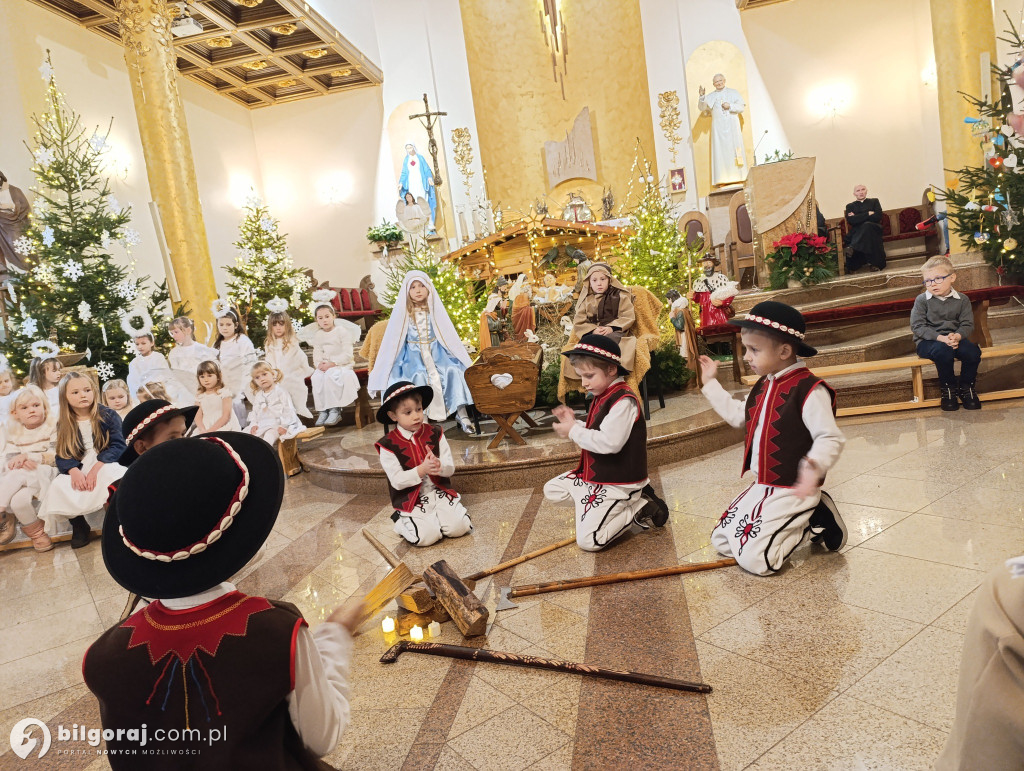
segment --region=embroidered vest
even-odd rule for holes
[[[295,686],[295,638],[304,621],[296,607],[235,591],[190,610],[169,610],[157,601],[105,632],[87,651],[82,665],[85,682],[98,699],[104,729],[139,729],[146,725],[146,745],[125,738],[106,741],[112,769],[145,767],[159,769],[206,768],[319,769],[330,768],[305,747],[290,720],[286,698]],[[164,729],[164,741],[158,741],[155,730]],[[211,731],[220,731],[213,742]]]
[[[627,440],[619,452],[612,454],[598,454],[582,449],[580,463],[575,472],[581,478],[588,482],[615,485],[637,484],[648,478],[646,447],[646,424],[636,395],[624,381],[612,385],[601,394],[594,398],[589,409],[586,424],[587,429],[598,429],[614,405],[622,399],[631,399],[637,405],[637,415]]]
[[[826,383],[812,374],[806,367],[801,367],[772,380],[762,376],[755,384],[746,400],[746,433],[744,463],[741,475],[750,469],[754,434],[759,417],[763,427],[759,438],[757,482],[764,485],[790,487],[796,485],[799,463],[813,445],[813,438],[803,421],[802,411],[805,401],[815,386],[821,383],[828,391],[835,415],[835,391]]]
[[[399,461],[403,470],[410,470],[424,462],[428,448],[435,457],[440,457],[440,439],[443,431],[436,425],[424,423],[410,439],[406,439],[397,428],[391,431],[375,445],[379,454],[382,449],[392,452]],[[418,499],[422,484],[398,490],[392,484],[388,478],[388,487],[393,507],[397,510],[407,513],[411,512]],[[431,475],[430,479],[438,489],[451,494],[455,495],[450,478]]]

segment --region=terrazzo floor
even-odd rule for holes
[[[715,687],[708,696],[515,668],[408,654],[387,668],[377,662],[388,646],[377,623],[357,639],[352,667],[352,724],[328,762],[342,769],[672,768],[787,769],[931,768],[953,720],[958,662],[969,608],[984,574],[1024,551],[1024,403],[989,405],[977,413],[930,411],[840,422],[849,442],[827,485],[850,526],[849,545],[836,555],[814,546],[800,548],[786,570],[768,579],[734,569],[520,598],[516,609],[497,613],[488,637],[464,643],[453,624],[445,624],[440,640],[700,680]],[[442,557],[466,574],[571,535],[571,512],[546,503],[538,489],[502,490],[465,496],[476,532],[423,550],[409,549],[392,533],[384,498],[332,494],[299,477],[289,481],[284,508],[264,551],[236,579],[240,590],[295,602],[314,626],[344,599],[366,591],[386,573],[387,565],[358,532],[365,526],[400,554],[414,572]],[[97,705],[80,680],[81,656],[90,642],[119,616],[126,595],[105,572],[97,542],[79,551],[62,546],[43,556],[21,550],[0,555],[0,768],[106,768],[105,759],[91,755],[20,761],[7,746],[11,726],[26,715],[59,724],[99,724]],[[478,583],[477,592],[493,609],[497,586],[715,559],[708,535],[724,503],[746,484],[738,480],[739,446],[662,468],[654,475],[673,511],[668,528],[639,535],[597,555],[566,547]]]

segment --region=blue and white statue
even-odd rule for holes
[[[429,206],[430,212],[430,220],[427,227],[428,232],[435,232],[436,198],[435,181],[427,161],[423,156],[418,153],[415,144],[409,143],[405,145],[406,154],[404,158],[399,183],[399,194],[404,201],[407,193],[412,193],[414,200],[425,198]]]

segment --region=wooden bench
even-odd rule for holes
[[[324,426],[317,426],[304,429],[292,438],[277,442],[278,453],[286,476],[294,476],[305,470],[297,455],[297,443],[301,441],[305,442],[322,435],[325,431]]]
[[[916,239],[922,239],[920,254],[928,256],[941,253],[939,230],[934,225],[923,230],[917,230],[916,226],[932,216],[934,211],[930,203],[921,205],[883,210],[882,225],[883,245]],[[845,275],[844,242],[848,237],[850,229],[845,216],[826,220],[826,224],[830,231],[835,233],[835,238],[838,249],[839,275]]]
[[[940,406],[940,399],[924,399],[923,368],[933,366],[933,361],[915,356],[907,356],[893,359],[819,367],[810,366],[811,371],[823,378],[838,376],[907,369],[911,372],[913,398],[909,401],[905,401],[841,408],[837,409],[837,417],[917,409]],[[1024,342],[983,348],[982,359],[993,359],[1024,355]],[[978,394],[981,401],[991,401],[1024,397],[1024,388],[1015,388]],[[758,380],[757,376],[744,376],[740,381],[745,385],[752,385]]]

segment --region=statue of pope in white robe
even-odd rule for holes
[[[725,76],[717,73],[713,79],[714,91],[707,95],[703,86],[699,91],[698,108],[703,112],[710,114],[712,120],[711,141],[711,167],[712,185],[716,186],[745,181],[748,172],[739,115],[745,108],[744,100],[737,90],[725,87]]]

